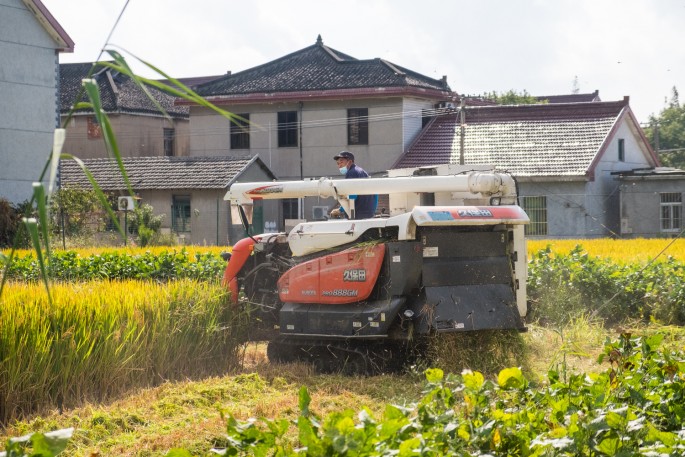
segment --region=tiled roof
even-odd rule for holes
[[[579,94],[551,95],[547,96],[536,96],[537,99],[542,102],[546,101],[548,103],[571,103],[592,102],[596,102],[601,101],[598,90],[595,90],[593,93]]]
[[[204,157],[146,157],[122,159],[133,190],[186,189],[224,189],[254,161],[275,179],[273,175],[257,156],[250,158]],[[88,159],[83,161],[87,169],[91,172],[99,186],[105,191],[124,190],[126,187],[116,162],[109,159]],[[91,184],[78,164],[72,160],[61,160],[61,184],[89,188]]]
[[[447,93],[451,91],[445,80],[436,80],[378,58],[367,60],[359,60],[324,45],[320,37],[315,44],[262,65],[236,73],[230,74],[211,82],[198,86],[197,91],[200,95],[207,97],[263,93],[323,91],[346,89],[379,88],[413,88]]]
[[[605,102],[570,104],[554,104],[469,107],[465,108],[464,164],[492,164],[500,169],[507,170],[518,176],[584,176],[587,172],[619,117],[627,106],[627,100],[619,102]],[[428,125],[394,167],[400,168],[459,162],[461,133],[459,113],[453,113],[438,117]]]
[[[154,114],[161,115],[159,109],[135,83],[131,78],[105,67],[98,67],[92,77],[97,81],[103,107],[106,113]],[[72,64],[60,64],[60,112],[64,114],[68,113],[75,102],[82,85],[82,80],[88,75],[93,63],[74,63]],[[166,111],[169,115],[175,118],[188,118],[188,106],[178,106],[174,104],[175,98],[153,87],[147,87],[150,93]],[[81,100],[87,101],[85,94]]]

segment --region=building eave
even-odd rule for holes
[[[274,103],[300,101],[338,100],[356,98],[401,97],[415,97],[439,100],[450,100],[455,96],[453,92],[414,87],[373,87],[371,88],[334,89],[329,90],[259,93],[240,94],[216,96],[209,96],[205,98],[208,102],[218,105],[252,104],[257,103]],[[177,98],[176,105],[197,105],[197,103]]]
[[[22,0],[26,6],[34,15],[42,26],[56,43],[58,44],[57,51],[70,53],[74,51],[75,43],[40,0]]]
[[[582,175],[568,175],[540,176],[536,176],[516,175],[517,182],[529,182],[533,183],[540,182],[586,182],[591,180],[588,176]]]

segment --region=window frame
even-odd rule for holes
[[[299,143],[298,127],[299,127],[298,111],[279,111],[277,114],[277,143],[279,148],[284,147],[297,147]]]
[[[250,149],[250,113],[238,113],[236,118],[232,118],[230,126],[230,150],[239,149]]]
[[[191,197],[188,195],[172,195],[171,218],[171,228],[174,233],[187,233],[191,232],[191,221],[192,223],[191,214]],[[179,215],[179,211],[185,214]]]
[[[683,200],[682,193],[676,192],[660,192],[660,215],[659,219],[660,223],[660,231],[663,233],[679,233],[683,227]]]
[[[619,138],[618,141],[618,161],[621,162],[625,162],[625,141],[623,138]]]
[[[369,116],[368,112],[368,108],[347,108],[347,145],[369,145],[369,135],[368,120]]]
[[[163,145],[164,155],[167,157],[173,157],[175,150],[175,128],[168,128],[164,127],[163,130]]]
[[[530,223],[526,225],[524,231],[526,236],[547,236],[549,232],[548,216],[547,197],[543,195],[538,196],[521,196],[521,205],[524,210],[530,219]]]

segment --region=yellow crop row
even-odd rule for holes
[[[577,246],[581,246],[584,252],[593,257],[608,258],[620,263],[635,262],[648,262],[654,259],[664,261],[671,257],[680,261],[685,261],[685,238],[673,239],[660,238],[656,239],[620,239],[600,238],[598,239],[575,239],[553,240],[549,239],[541,240],[527,240],[527,248],[529,257],[533,254],[545,248],[549,245],[554,253],[567,254]]]
[[[610,258],[615,261],[626,262],[645,262],[657,258],[657,260],[666,260],[669,256],[678,260],[685,261],[685,238],[674,239],[659,238],[655,239],[621,239],[600,238],[596,239],[565,239],[561,240],[547,239],[527,239],[527,248],[529,257],[533,254],[545,248],[549,245],[554,253],[566,254],[579,245],[591,256],[595,257]],[[87,248],[75,249],[81,257],[112,252],[120,253],[125,252],[131,255],[141,255],[147,252],[158,254],[165,252],[179,252],[184,248],[191,258],[196,254],[213,253],[217,255],[223,252],[230,252],[231,246],[193,246],[177,247],[160,246],[156,247]],[[30,250],[20,250],[15,253],[21,257],[30,253]],[[8,249],[2,253],[9,254]]]

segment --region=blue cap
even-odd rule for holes
[[[354,161],[354,155],[350,152],[345,150],[338,153],[338,154],[334,156],[334,160],[338,160],[338,159],[342,158]]]

